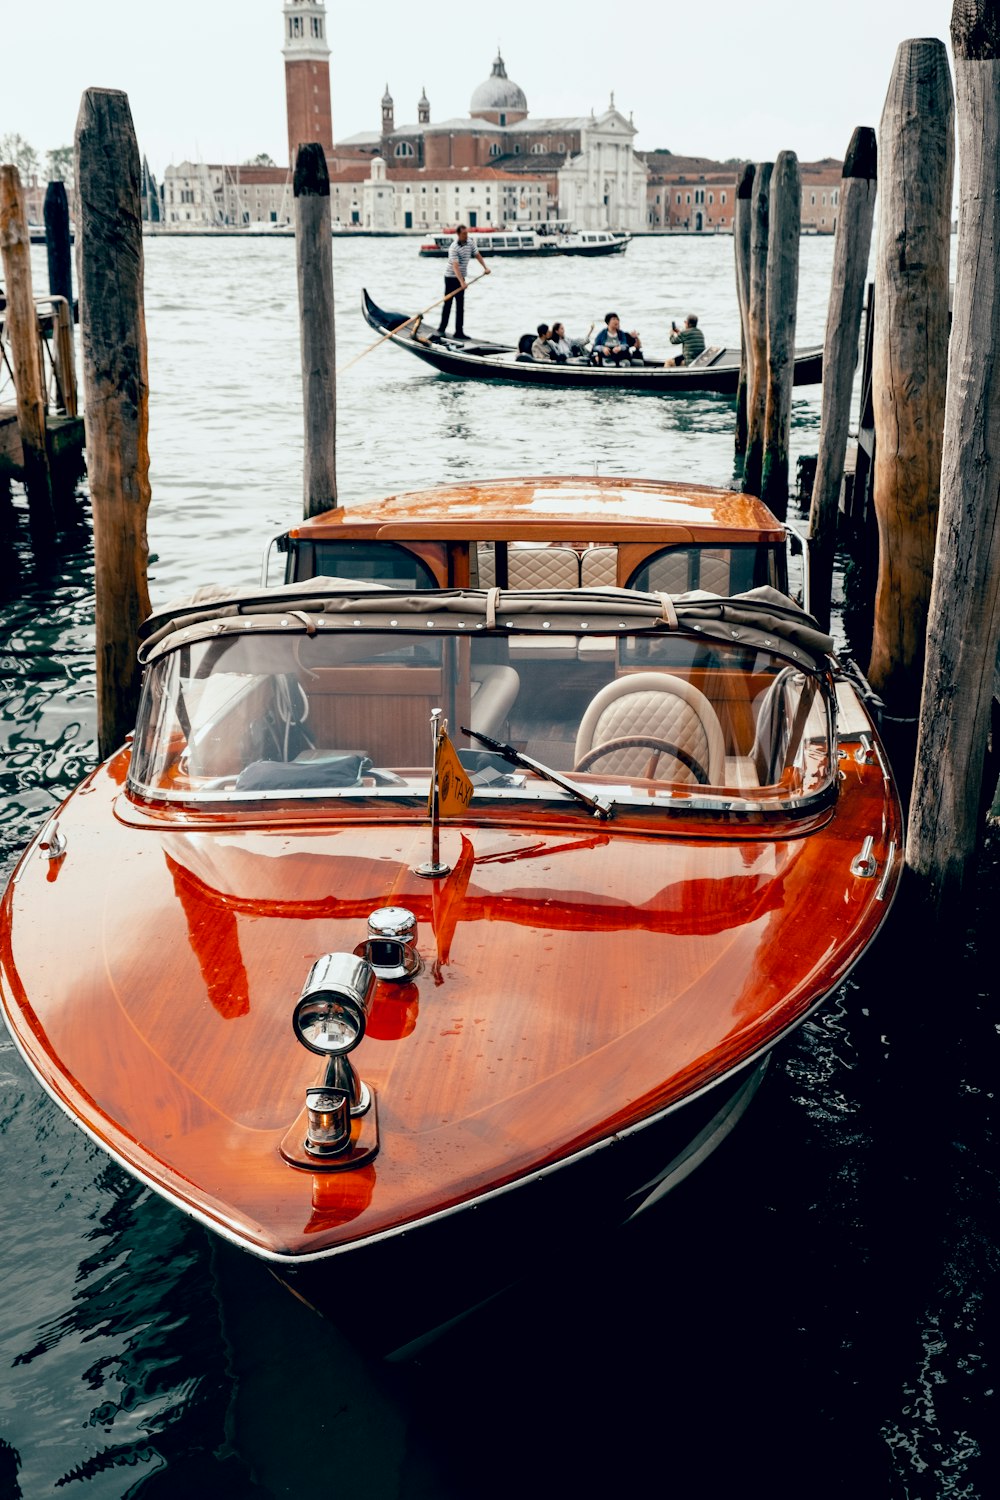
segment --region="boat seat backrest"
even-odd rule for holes
[[[725,745],[718,717],[704,693],[685,680],[667,673],[643,672],[622,676],[604,687],[591,701],[580,724],[575,747],[575,765],[592,747],[631,735],[653,736],[676,745],[703,766],[712,784],[721,785],[725,780]],[[642,775],[650,760],[651,750],[645,747],[611,751],[597,762],[595,769],[614,775]],[[699,778],[681,760],[662,754],[656,774],[660,778],[693,784]]]
[[[508,587],[513,590],[576,589],[580,582],[580,565],[578,553],[573,548],[522,546],[514,544],[508,548]]]
[[[495,549],[492,543],[485,543],[481,542],[476,544],[476,552],[478,567],[478,587],[482,589],[488,589],[496,586],[496,570]]]
[[[686,593],[690,586],[689,577],[689,555],[686,550],[681,549],[663,554],[654,561],[649,570],[649,581],[646,586],[658,592],[673,594]]]
[[[580,555],[580,582],[583,587],[600,587],[615,586],[617,582],[617,548],[596,546],[587,549]]]
[[[496,738],[500,736],[519,693],[520,681],[517,671],[508,665],[483,665],[473,667],[471,686],[470,724],[473,729]]]
[[[710,366],[725,352],[722,346],[714,346],[707,348],[700,354],[690,361],[689,368]]]
[[[701,549],[699,555],[700,564],[698,586],[702,590],[728,597],[731,591],[731,567],[729,550],[714,551],[710,549]]]
[[[697,589],[727,597],[733,592],[734,551],[728,547],[709,547],[694,544],[665,550],[642,565],[631,582],[631,586],[673,594],[685,593]]]

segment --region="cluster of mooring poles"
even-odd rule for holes
[[[944,925],[960,921],[963,888],[998,772],[997,652],[1000,641],[1000,387],[994,367],[1000,335],[1000,0],[954,0],[951,23],[955,89],[944,44],[936,39],[908,39],[898,48],[878,132],[862,126],[854,133],[844,162],[824,350],[821,430],[810,512],[810,607],[824,625],[829,623],[834,555],[877,179],[881,180],[871,330],[871,397],[874,431],[871,495],[878,531],[878,565],[868,677],[885,706],[884,728],[904,795],[912,777],[906,854],[909,894]],[[776,322],[769,300],[779,294],[771,274],[779,162],[743,168],[734,223],[737,281],[746,365],[746,414],[737,409],[737,451],[745,451],[745,488],[781,505],[786,489],[769,496],[768,474],[781,476],[781,430],[767,421],[772,380],[786,351],[773,360],[768,342]],[[961,164],[956,282],[950,306],[951,229],[956,130]]]
[[[876,262],[872,373],[875,437],[874,500],[879,536],[879,562],[870,673],[905,765],[907,731],[916,748],[907,851],[911,888],[938,919],[953,915],[979,835],[1000,623],[1000,388],[994,364],[1000,333],[1000,0],[954,0],[951,30],[957,89],[956,109],[945,46],[938,40],[906,40],[898,49],[877,140],[882,184]],[[87,456],[94,521],[99,744],[103,755],[119,744],[133,724],[138,697],[137,628],[148,611],[146,517],[149,504],[148,403],[138,149],[126,95],[92,88],[83,95],[76,135],[77,237]],[[797,156],[782,151],[774,163],[746,164],[740,174],[733,228],[744,361],[737,407],[737,445],[745,457],[745,486],[783,517],[787,507],[801,196]],[[824,625],[829,619],[832,568],[876,186],[876,132],[860,126],[849,144],[842,180],[825,344],[821,430],[810,517],[814,607]],[[336,506],[336,383],[332,247],[328,169],[321,145],[308,143],[298,150],[294,180],[304,419],[304,515]],[[23,207],[15,168],[0,169],[0,234],[8,292],[8,338],[17,351],[18,422],[35,524],[44,529],[51,490]],[[957,277],[949,338],[950,219],[956,118],[962,168]]]
[[[0,310],[3,339],[0,343],[0,372],[13,387],[14,406],[0,405],[0,479],[6,516],[11,478],[23,481],[28,499],[31,534],[36,547],[48,546],[80,473],[83,429],[78,413],[73,325],[74,321],[68,200],[64,182],[49,183],[44,205],[49,271],[49,294],[38,296],[33,292],[30,259],[30,236],[22,184],[17,166],[4,164],[0,166],[0,251],[6,303]]]
[[[793,388],[801,210],[801,181],[796,153],[786,150],[772,163],[745,164],[740,171],[734,217],[737,292],[741,325],[741,368],[737,401],[737,453],[743,457],[743,489],[759,496],[782,519],[787,511],[792,394]]]

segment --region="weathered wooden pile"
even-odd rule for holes
[[[880,195],[872,326],[868,331],[871,360],[870,494],[878,529],[878,565],[868,677],[885,704],[885,731],[904,785],[913,766],[907,847],[910,894],[943,924],[961,923],[961,897],[997,772],[996,660],[1000,631],[1000,390],[995,371],[1000,302],[997,256],[1000,227],[1000,3],[996,0],[954,0],[951,26],[956,92],[943,42],[925,38],[904,41],[898,49],[878,132]],[[875,146],[856,135],[845,168],[824,359],[823,416],[811,513],[813,609],[825,622],[829,616],[833,553],[874,201]],[[956,126],[961,170],[955,301],[949,308],[952,202]]]
[[[0,401],[0,489],[7,491],[12,478],[23,481],[28,495],[31,529],[36,544],[45,545],[54,533],[58,509],[71,491],[81,471],[83,424],[78,414],[73,327],[73,305],[68,207],[64,183],[50,183],[45,202],[50,274],[50,292],[36,297],[32,286],[29,233],[22,186],[16,166],[0,164],[0,243],[6,304],[0,311],[0,376],[6,376]]]

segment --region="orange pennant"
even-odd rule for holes
[[[443,817],[462,815],[467,809],[473,797],[474,787],[460,761],[458,754],[447,733],[442,732],[438,738],[435,772],[437,781],[439,814]]]

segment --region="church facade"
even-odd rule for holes
[[[738,165],[660,152],[635,152],[635,124],[616,107],[613,94],[605,111],[574,116],[532,117],[524,90],[510,77],[499,51],[488,76],[471,93],[468,115],[435,121],[425,88],[417,99],[414,119],[397,125],[395,99],[386,84],[376,127],[334,142],[330,81],[328,19],[325,0],[283,0],[283,37],[289,166],[179,164],[164,173],[162,219],[167,227],[268,224],[285,227],[293,222],[292,172],[300,144],[319,142],[326,154],[330,175],[332,221],[336,226],[382,232],[441,230],[462,221],[475,228],[565,220],[582,230],[731,232]],[[833,232],[839,210],[840,162],[802,163],[803,231]]]
[[[387,86],[381,101],[380,129],[361,132],[339,142],[332,153],[335,171],[378,158],[385,163],[387,181],[405,183],[407,173],[424,172],[429,177],[452,172],[480,174],[487,169],[524,181],[525,191],[517,197],[538,201],[541,192],[528,184],[545,184],[545,212],[534,217],[572,220],[579,229],[641,229],[646,223],[646,167],[632,146],[637,128],[610,102],[604,113],[567,117],[531,117],[524,91],[508,75],[503,57],[498,53],[488,77],[472,91],[468,115],[433,122],[426,91],[421,91],[415,122],[396,125],[394,99]]]

